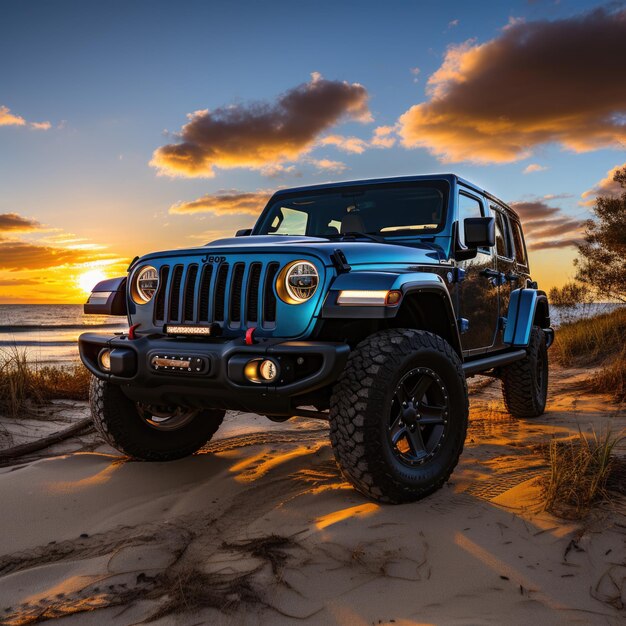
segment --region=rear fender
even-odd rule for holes
[[[544,329],[552,338],[553,334],[550,324],[548,301],[544,292],[533,289],[520,288],[511,292],[504,338],[504,343],[508,344],[513,347],[528,347],[532,326],[537,325]]]

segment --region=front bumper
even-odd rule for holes
[[[303,396],[326,386],[335,381],[345,366],[350,350],[347,344],[327,342],[270,340],[247,346],[243,339],[193,340],[153,335],[138,337],[132,340],[125,336],[84,333],[79,338],[79,350],[82,363],[97,377],[118,385],[131,400],[157,405],[177,405],[204,408],[219,408],[271,414],[289,414],[295,406],[302,405]],[[255,383],[247,380],[244,375],[245,364],[251,359],[270,358],[278,364],[280,374],[273,384]],[[193,358],[199,366],[184,371],[171,368],[155,368],[153,363],[156,356]],[[104,372],[99,363],[99,354],[105,349],[111,351],[111,372]]]

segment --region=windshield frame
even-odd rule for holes
[[[418,187],[436,187],[442,194],[442,213],[439,225],[435,228],[423,229],[406,229],[395,231],[370,233],[385,239],[411,239],[427,237],[432,237],[446,229],[450,207],[451,187],[450,182],[444,178],[431,178],[405,181],[377,182],[373,183],[361,182],[355,184],[343,183],[326,187],[279,191],[272,196],[258,218],[250,235],[268,235],[268,233],[261,233],[260,230],[268,230],[269,222],[272,218],[272,208],[277,202],[303,196],[309,197],[318,195],[345,194],[367,190],[394,189],[402,189]],[[294,236],[327,239],[325,235],[285,235],[269,233],[269,236]]]

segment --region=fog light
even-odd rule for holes
[[[272,382],[278,377],[279,371],[277,363],[270,359],[265,359],[257,358],[249,361],[244,368],[244,376],[250,381],[256,383]]]
[[[101,369],[106,371],[110,371],[111,367],[110,350],[104,348],[99,354],[98,358]]]

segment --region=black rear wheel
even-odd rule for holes
[[[424,331],[397,329],[382,331],[367,338],[352,351],[345,369],[333,390],[330,412],[331,440],[336,459],[345,477],[363,494],[378,501],[397,503],[417,500],[437,490],[446,482],[457,463],[463,448],[467,426],[468,412],[467,389],[460,359],[448,343],[440,337]]]
[[[508,411],[513,416],[517,418],[527,418],[538,417],[544,413],[546,405],[549,373],[548,364],[548,355],[545,332],[537,326],[532,327],[527,356],[523,359],[515,362],[503,368],[501,375],[503,398]]]

